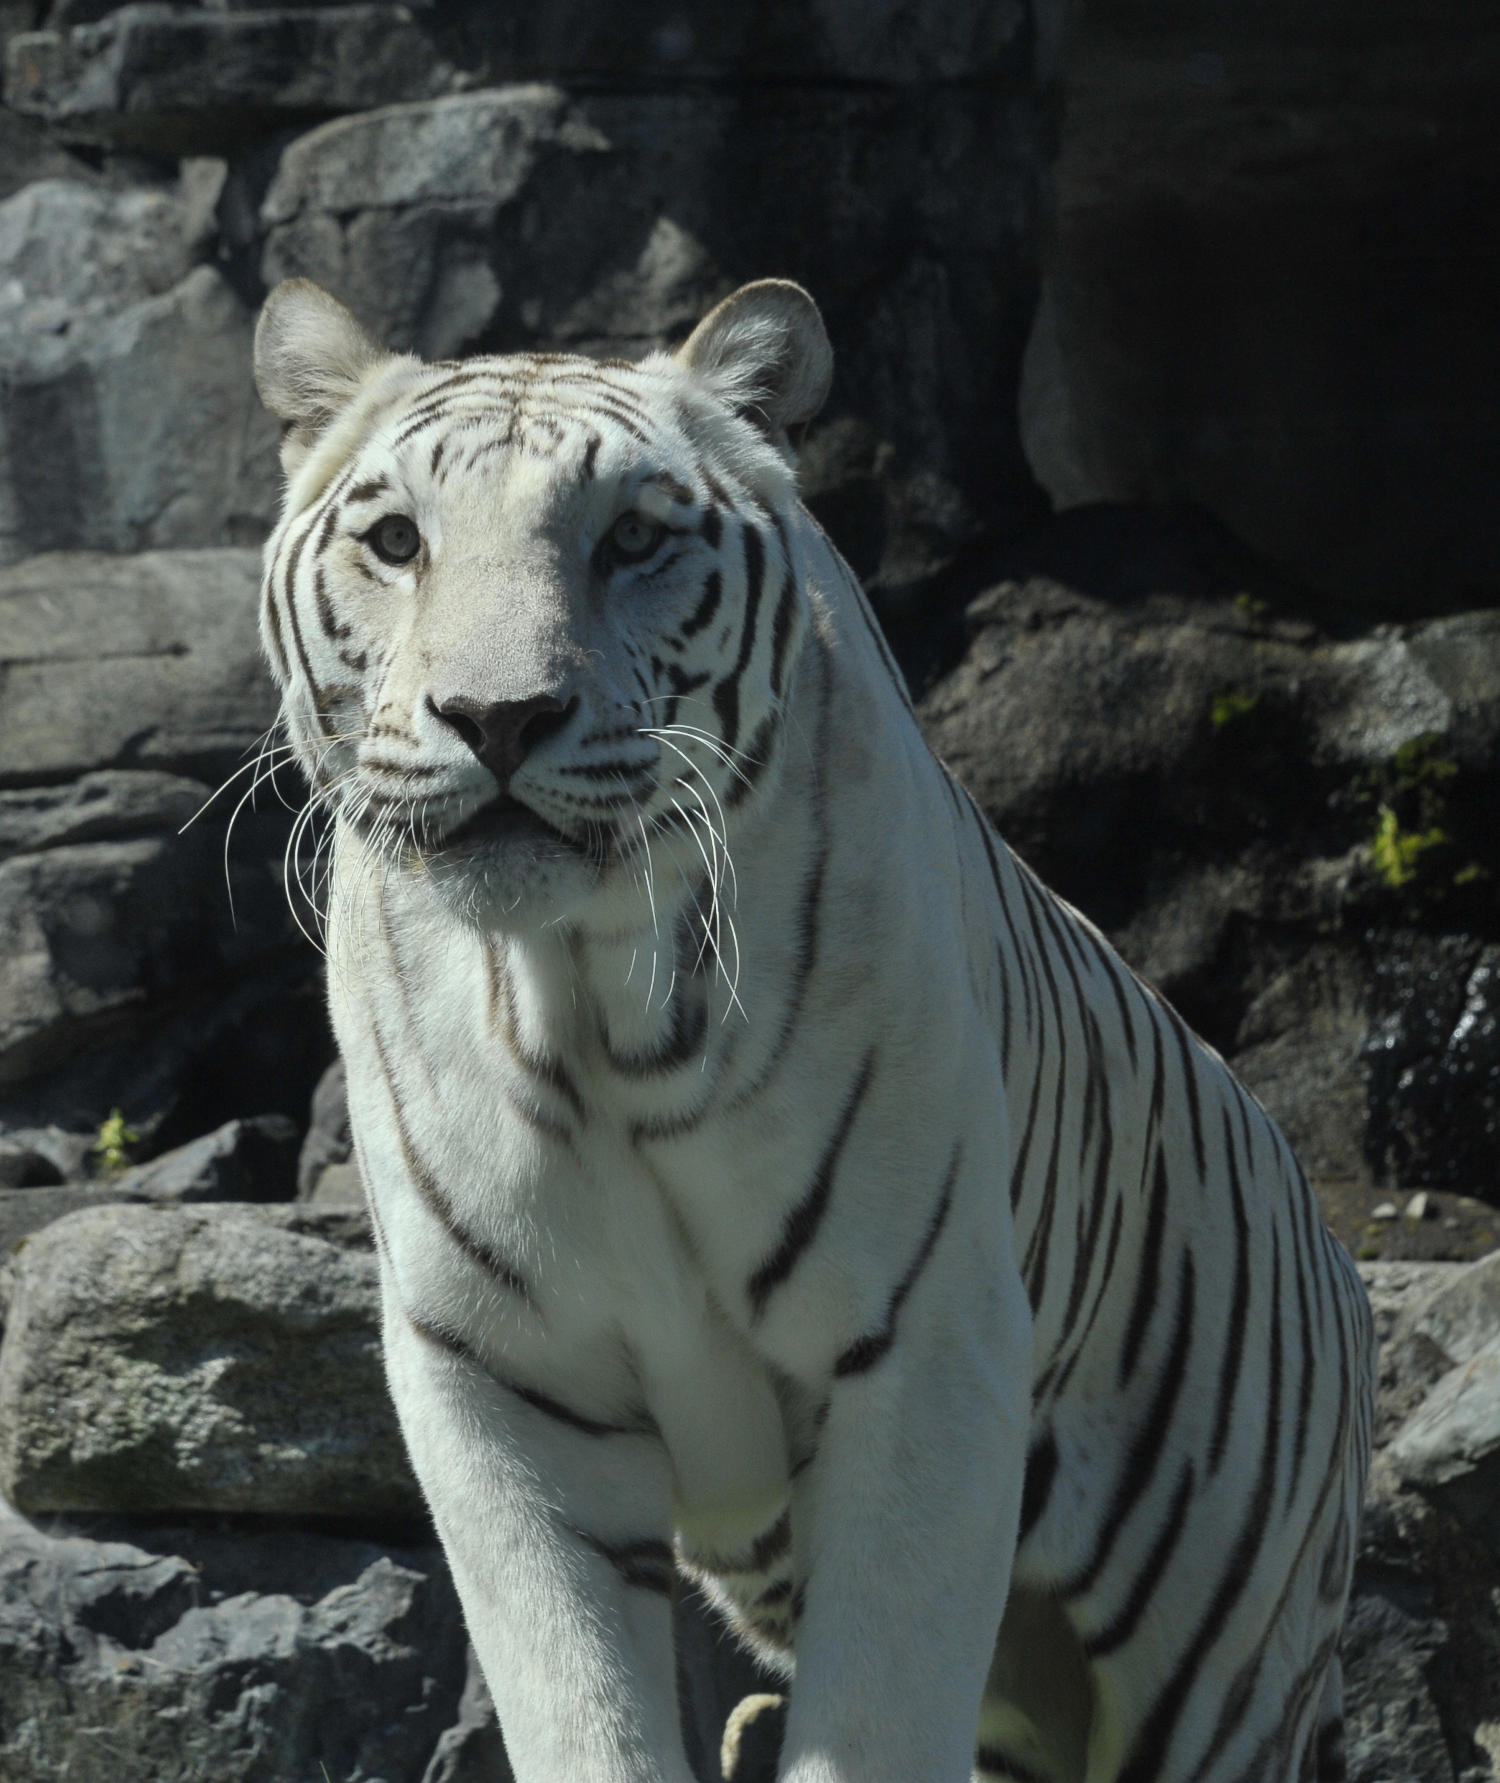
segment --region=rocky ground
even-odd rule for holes
[[[825,305],[841,365],[829,411],[803,441],[807,495],[869,583],[918,691],[926,729],[1016,846],[1186,1012],[1293,1134],[1336,1231],[1362,1261],[1385,1337],[1379,1450],[1347,1639],[1352,1776],[1366,1783],[1485,1783],[1500,1771],[1500,612],[1428,590],[1409,614],[1312,597],[1294,570],[1261,562],[1198,509],[1090,505],[1050,519],[1021,454],[1015,399],[1035,284],[1055,20],[1047,5],[867,9],[835,1],[717,8],[713,24],[604,4],[570,9],[340,4],[271,9],[0,0],[8,105],[0,110],[0,1689],[0,1783],[472,1783],[505,1775],[498,1736],[383,1393],[370,1256],[312,946],[315,838],[290,843],[301,789],[261,751],[275,712],[255,633],[258,550],[275,503],[274,430],[255,402],[247,370],[253,310],[271,281],[302,272],[331,287],[395,345],[442,353],[532,345],[634,353],[675,338],[725,289],[766,272],[801,277]],[[685,1598],[680,1607],[684,1715],[696,1767],[714,1778],[728,1709],[764,1683]],[[767,1774],[771,1714],[746,1729],[739,1782]]]

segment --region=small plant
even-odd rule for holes
[[[1231,689],[1213,696],[1210,703],[1210,720],[1215,729],[1220,729],[1238,719],[1246,716],[1255,710],[1259,699],[1259,692]]]
[[[1372,862],[1381,879],[1394,890],[1410,884],[1418,876],[1422,855],[1448,841],[1447,833],[1436,825],[1424,831],[1403,830],[1392,806],[1382,804],[1379,808],[1376,834],[1370,846]]]
[[[1258,622],[1264,619],[1268,611],[1268,606],[1266,602],[1246,591],[1239,591],[1233,598],[1232,604],[1239,615],[1252,622]]]
[[[130,1166],[131,1161],[129,1148],[139,1141],[140,1134],[128,1125],[121,1110],[117,1106],[100,1126],[97,1138],[90,1150],[98,1161],[101,1174],[112,1176],[120,1173]]]

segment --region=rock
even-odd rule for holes
[[[433,96],[450,87],[455,75],[405,6],[379,4],[228,11],[140,3],[120,8],[96,23],[17,35],[6,48],[5,102],[20,113],[45,120],[62,138],[111,143],[159,154],[201,153],[236,146],[253,136],[306,118]]]
[[[181,830],[210,799],[211,789],[202,782],[157,772],[105,771],[85,775],[69,783],[0,792],[0,859],[73,843],[115,839],[161,829]]]
[[[13,328],[5,345],[7,398],[0,433],[0,561],[57,549],[135,550],[258,542],[264,536],[278,496],[275,428],[256,400],[249,373],[252,318],[221,273],[199,265],[171,288],[60,334]]]
[[[1500,169],[1494,108],[1500,53],[1487,0],[1460,0],[1440,12],[1329,0],[1315,34],[1296,0],[1253,6],[1093,0],[1073,12],[1063,83],[1055,216],[1036,331],[1028,351],[1024,422],[1032,464],[1060,507],[1088,501],[1193,498],[1211,508],[1242,538],[1336,593],[1354,615],[1380,608],[1413,614],[1488,603],[1500,544],[1500,508],[1481,494],[1500,480],[1500,443],[1488,418],[1500,407],[1500,344],[1490,323],[1498,271],[1487,226]]]
[[[152,1001],[165,1003],[214,979],[222,984],[294,947],[291,922],[282,890],[265,858],[224,867],[213,837],[202,831],[178,837],[73,844],[0,862],[0,1089],[24,1083],[90,1044],[150,1026]]]
[[[441,1735],[421,1783],[513,1783],[513,1777],[490,1694],[472,1647],[469,1648],[465,1686],[459,1704],[458,1720]]]
[[[341,1058],[336,1058],[320,1078],[312,1098],[309,1124],[299,1157],[297,1169],[297,1197],[304,1202],[311,1197],[323,1173],[331,1166],[344,1166],[350,1158],[352,1147],[347,1100],[345,1068]]]
[[[30,184],[0,205],[0,262],[5,278],[0,287],[0,355],[8,366],[22,362],[26,343],[56,352],[56,341],[144,299],[162,295],[185,277],[206,250],[212,203],[188,203],[185,190],[159,186],[119,190],[66,178],[49,178]]]
[[[1394,1202],[1385,1201],[1378,1204],[1371,1212],[1371,1219],[1379,1221],[1388,1221],[1397,1219],[1399,1215],[1399,1210]]]
[[[6,717],[0,736],[0,788],[57,782],[104,768],[141,768],[204,780],[211,786],[248,760],[276,715],[277,699],[260,655],[257,619],[260,555],[249,548],[144,553],[133,557],[80,553],[44,555],[0,572],[0,694]]]
[[[84,162],[65,151],[36,120],[22,117],[7,107],[0,105],[0,201],[7,199],[28,184],[45,179],[69,178],[87,183],[98,178],[93,170]],[[8,40],[13,21],[4,16],[11,7],[0,4],[0,29]],[[26,29],[32,21],[27,17],[21,27]],[[32,11],[28,0],[26,11]]]
[[[1426,1676],[1435,1656],[1447,1646],[1447,1633],[1440,1619],[1415,1613],[1387,1592],[1356,1587],[1347,1613],[1341,1653],[1345,1670],[1344,1711],[1347,1775],[1351,1783],[1393,1783],[1393,1779],[1410,1779],[1414,1783],[1454,1783],[1454,1771],[1439,1712]]]
[[[1445,1374],[1390,1443],[1390,1460],[1402,1479],[1444,1507],[1500,1553],[1500,1524],[1495,1511],[1500,1501],[1500,1332],[1498,1328],[1489,1341],[1466,1361]]]
[[[31,1146],[8,1139],[0,1139],[0,1188],[13,1189],[53,1185],[61,1182],[63,1178],[51,1160]]]
[[[1496,1335],[1500,1335],[1500,1251],[1435,1279],[1430,1292],[1412,1296],[1405,1316],[1391,1334],[1390,1343],[1397,1349],[1409,1346],[1427,1355],[1434,1379],[1442,1372],[1474,1359]]]
[[[379,1347],[376,1266],[369,1254],[335,1247],[322,1238],[277,1223],[271,1208],[94,1207],[64,1218],[32,1237],[21,1252],[0,1361],[0,1490],[22,1510],[227,1511],[340,1518],[417,1517],[422,1511],[384,1384]]]
[[[836,347],[835,383],[829,406],[803,442],[803,486],[880,599],[907,598],[983,528],[1012,529],[1034,515],[1035,492],[1012,426],[1014,380],[1029,301],[1029,258],[1039,161],[1026,107],[987,90],[801,89],[786,86],[569,97],[555,87],[523,86],[483,90],[333,121],[287,146],[261,207],[263,282],[304,275],[329,288],[390,344],[432,355],[526,348],[636,355],[679,339],[719,295],[769,270],[799,279],[818,296]]]
[[[195,1202],[272,1202],[292,1199],[295,1193],[295,1163],[300,1140],[295,1124],[285,1116],[275,1114],[229,1122],[211,1133],[118,1175],[109,1186],[120,1201]]]
[[[685,12],[668,4],[622,7],[598,2],[574,6],[566,12],[490,0],[462,8],[470,55],[505,80],[540,78],[660,88],[686,82],[778,79],[794,68],[802,81],[907,85],[930,82],[1014,84],[1030,77],[1033,48],[1028,7],[963,0],[940,10],[909,3],[872,8],[855,0],[748,0]]]
[[[921,703],[927,735],[1016,847],[1056,889],[1100,923],[1135,967],[1156,983],[1271,1107],[1313,1175],[1496,1194],[1495,1135],[1500,1129],[1500,1034],[1489,883],[1500,867],[1493,810],[1500,731],[1500,615],[1484,612],[1413,624],[1327,631],[1305,618],[1267,614],[1252,595],[1196,600],[1069,586],[1040,575],[1001,585],[970,605],[968,653]]]
[[[1404,1211],[1404,1217],[1409,1220],[1419,1222],[1431,1217],[1434,1205],[1426,1191],[1419,1191],[1411,1197]]]
[[[436,1740],[456,1714],[464,1673],[464,1637],[452,1586],[435,1549],[399,1549],[284,1530],[222,1534],[144,1527],[113,1541],[42,1531],[0,1506],[0,1776],[39,1783],[255,1783],[263,1779],[339,1779],[348,1783],[422,1783]]]

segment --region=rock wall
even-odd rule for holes
[[[1486,0],[1333,0],[1313,8],[1291,0],[1076,0],[1044,299],[1028,365],[1025,432],[1037,474],[1056,502],[1196,499],[1241,535],[1357,609],[1411,615],[1494,601],[1500,522],[1491,493],[1500,474],[1500,349],[1492,320],[1500,301],[1500,237],[1492,224],[1500,197],[1500,22]]]
[[[700,18],[652,1],[287,7],[0,0],[7,69],[0,139],[0,1782],[497,1783],[504,1752],[380,1384],[373,1268],[314,953],[317,849],[273,740],[274,698],[255,641],[258,550],[276,504],[275,437],[248,379],[253,309],[272,281],[299,272],[330,286],[394,344],[437,354],[532,345],[633,355],[675,340],[727,288],[771,272],[805,281],[828,314],[840,365],[830,407],[801,443],[804,491],[869,584],[918,688],[926,727],[1013,841],[1180,1003],[1290,1128],[1326,1193],[1428,1190],[1441,1219],[1341,1228],[1360,1249],[1446,1248],[1453,1189],[1500,1204],[1500,922],[1500,633],[1490,612],[1379,626],[1319,604],[1197,513],[1092,507],[1050,522],[1021,450],[1016,397],[1035,290],[1057,12],[1044,3],[730,5]],[[1369,1264],[1389,1335],[1381,1449],[1348,1642],[1353,1776],[1477,1783],[1499,1775],[1494,1353],[1500,1318],[1493,1266]],[[727,1713],[764,1681],[686,1598],[678,1605],[684,1726],[697,1773],[714,1779]],[[740,1783],[772,1774],[776,1717],[737,1723]],[[1468,1250],[1494,1247],[1481,1198]]]

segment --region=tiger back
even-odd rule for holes
[[[290,739],[329,823],[328,985],[381,1267],[388,1376],[416,1471],[433,1510],[520,1783],[689,1783],[677,1721],[669,1600],[686,1573],[793,1683],[780,1774],[787,1783],[956,1783],[972,1774],[1075,1783],[1340,1776],[1338,1645],[1371,1432],[1371,1331],[1363,1293],[1275,1123],[1085,919],[1038,884],[929,750],[859,584],[797,498],[789,435],[825,398],[832,354],[812,300],[781,280],[747,286],[708,315],[678,353],[625,364],[535,353],[430,364],[384,352],[331,297],[296,280],[271,294],[256,337],[258,387],[284,427],[285,509],[267,549],[262,624]]]

